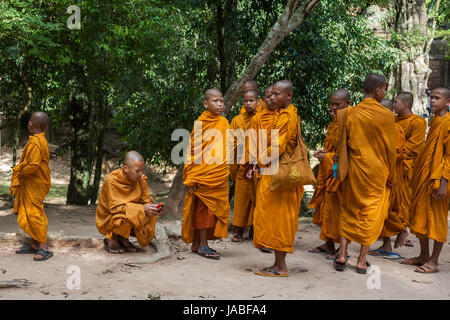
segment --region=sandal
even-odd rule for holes
[[[370,251],[369,250],[368,255],[373,256],[383,256],[383,257],[388,255],[388,252],[384,250],[380,249],[376,249],[372,251]]]
[[[197,252],[199,255],[208,259],[216,260],[220,260],[220,255],[218,255],[216,251],[206,246],[200,246],[200,252]]]
[[[335,270],[340,271],[344,271],[346,267],[346,262],[342,263],[343,262],[338,262],[336,257],[336,259],[334,259],[334,266]]]
[[[308,249],[308,252],[311,253],[329,253],[329,251],[320,247],[321,246],[317,246],[319,247],[313,248]]]
[[[33,257],[33,260],[36,261],[44,261],[48,259],[53,256],[53,252],[50,251],[46,249],[40,248],[36,253],[36,255],[40,255],[42,256],[41,258]]]
[[[289,277],[289,273],[285,274],[281,274],[274,270],[270,268],[265,268],[259,271],[254,271],[254,274],[261,275],[261,276],[278,277]],[[268,273],[263,273],[263,272],[267,272]]]
[[[20,249],[15,252],[17,254],[34,254],[38,252],[39,251],[35,249],[29,244],[24,244],[23,246],[19,248]]]
[[[366,263],[367,268],[356,268],[356,272],[359,274],[367,274],[368,269],[370,266],[370,264],[367,260]]]
[[[414,271],[418,273],[426,274],[431,273],[435,273],[439,272],[439,268],[438,267],[434,267],[434,268],[428,264],[424,264],[415,269]]]

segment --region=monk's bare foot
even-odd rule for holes
[[[415,268],[415,272],[422,273],[435,273],[439,272],[439,268],[438,267],[435,263],[430,260],[417,268],[416,270]]]
[[[373,256],[386,256],[389,251],[390,251],[389,248],[385,247],[386,246],[382,246],[374,250],[370,250],[368,253],[368,255]]]
[[[428,262],[428,259],[418,256],[420,257],[409,258],[411,259],[406,259],[400,262],[400,264],[411,265],[417,266],[421,266],[427,262]]]
[[[105,249],[110,253],[123,253],[123,249],[121,248],[119,243],[118,241],[113,239],[109,240],[110,239],[105,239]]]
[[[238,234],[236,234],[232,237],[231,241],[234,242],[242,242],[243,240],[243,236]]]
[[[327,243],[325,243],[320,246],[314,248],[310,248],[308,251],[308,252],[313,253],[328,253],[329,251],[327,245]]]
[[[409,235],[408,231],[406,230],[398,234],[394,244],[394,247],[395,249],[403,246],[406,245],[407,239],[407,238]]]
[[[137,252],[137,248],[127,239],[123,237],[121,237],[119,238],[120,244],[122,244],[125,249],[125,251],[130,252]]]

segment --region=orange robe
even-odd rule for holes
[[[258,104],[256,109],[256,113],[261,112],[264,108],[265,110],[266,106],[263,100],[259,98],[258,100]],[[246,111],[244,106],[244,104],[241,108],[239,115],[241,115],[245,113]]]
[[[367,98],[349,111],[346,126],[348,161],[348,175],[341,183],[341,194],[340,209],[341,213],[339,225],[341,236],[365,246],[369,246],[377,240],[383,228],[390,204],[390,188],[386,185],[388,181],[394,183],[395,179],[396,151],[395,122],[393,113],[384,107],[372,98]],[[340,154],[338,160],[343,158]],[[344,110],[338,110],[338,114]],[[344,131],[339,129],[340,134]]]
[[[317,178],[317,182],[314,194],[310,201],[308,208],[315,208],[313,219],[313,223],[317,224],[321,229],[320,238],[324,241],[328,241],[339,242],[339,201],[337,191],[339,185],[339,181],[333,177],[333,173],[334,157],[336,150],[338,134],[338,126],[335,118],[328,126],[326,139],[325,139],[323,149],[327,152],[322,162],[320,162]]]
[[[410,186],[413,172],[414,162],[420,152],[421,152],[425,145],[426,125],[426,120],[416,114],[409,114],[411,115],[399,116],[396,117],[396,123],[402,126],[405,136],[405,147],[406,154],[402,162],[402,174],[397,174],[398,182],[400,205],[400,214],[405,217],[408,222],[409,220],[410,205],[412,198],[412,190]]]
[[[96,211],[96,224],[98,231],[109,239],[112,239],[113,233],[128,239],[130,235],[134,235],[142,247],[149,245],[155,234],[155,226],[159,216],[154,216],[150,217],[145,214],[144,205],[153,203],[148,187],[148,179],[144,174],[138,182],[130,182],[125,176],[122,169],[117,169],[107,175],[103,184]]]
[[[208,239],[226,238],[228,233],[229,213],[229,164],[227,164],[227,154],[226,150],[227,130],[229,126],[228,120],[220,115],[216,115],[206,109],[197,120],[191,135],[188,158],[184,166],[183,175],[184,185],[189,186],[196,184],[198,185],[197,189],[191,193],[186,193],[183,210],[182,237],[183,241],[188,244],[193,242],[196,229],[208,229]],[[219,137],[211,137],[208,133],[214,130],[222,136]],[[197,133],[195,129],[198,124],[202,124],[202,130]],[[215,158],[215,164],[211,159]],[[198,137],[199,143],[195,141]]]
[[[232,225],[239,227],[250,227],[253,223],[253,215],[256,198],[255,199],[256,191],[256,182],[245,178],[246,170],[248,168],[239,165],[237,157],[237,151],[238,147],[237,145],[238,139],[235,139],[234,148],[234,162],[230,168],[230,176],[235,182],[234,204]],[[245,133],[249,128],[253,114],[251,115],[245,112],[233,118],[233,119],[229,127],[234,130],[241,129]],[[241,137],[240,143],[245,143],[242,156],[248,155],[249,139],[244,137]]]
[[[18,165],[14,166],[9,194],[15,196],[14,207],[14,213],[18,215],[18,224],[28,235],[38,242],[43,243],[47,243],[47,235],[48,221],[44,211],[44,206],[43,202],[50,189],[51,185],[49,162],[49,150],[47,141],[44,132],[29,136],[29,139],[22,152]]]
[[[395,126],[396,132],[396,178],[397,184],[392,188],[391,195],[391,202],[387,217],[384,223],[383,229],[380,235],[380,237],[386,238],[391,237],[405,231],[408,223],[408,216],[405,212],[401,210],[402,196],[402,188],[399,182],[401,176],[403,176],[404,159],[406,158],[405,141],[405,135],[402,127],[397,122]]]
[[[433,190],[439,189],[441,177],[450,180],[450,113],[447,113],[445,117],[433,116],[425,145],[422,151],[418,156],[414,164],[414,170],[411,185],[413,193],[410,214],[410,231],[419,238],[425,238],[432,239],[443,243],[447,241],[448,221],[448,200],[449,192],[447,187],[447,194],[445,198],[439,200],[431,198]]]
[[[271,175],[261,175],[260,179],[257,186],[256,199],[256,204],[254,212],[254,232],[253,241],[256,248],[267,247],[280,251],[292,253],[294,247],[295,237],[298,227],[298,216],[300,209],[300,205],[304,191],[303,186],[291,189],[270,191]],[[279,129],[279,157],[285,152],[290,152],[295,148],[297,141],[297,124],[298,120],[297,109],[292,104],[285,109],[271,110],[267,108],[253,116],[250,127],[256,130],[263,129],[267,129],[267,153],[263,150],[258,150],[259,155],[264,154],[271,155],[271,129]],[[258,164],[261,168],[269,166],[261,161],[261,157],[258,155]]]

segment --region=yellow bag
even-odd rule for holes
[[[271,176],[270,192],[271,191],[295,188],[302,185],[313,185],[317,182],[313,173],[308,159],[306,146],[302,137],[301,134],[300,118],[298,116],[297,131],[297,146],[290,152],[285,152],[280,159],[278,172]]]

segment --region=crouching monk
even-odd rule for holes
[[[136,252],[136,248],[128,239],[130,235],[135,236],[142,247],[148,246],[155,234],[155,224],[162,209],[157,209],[150,195],[148,187],[148,179],[143,173],[145,162],[142,156],[138,153],[134,151],[130,151],[125,156],[123,168],[114,171],[107,175],[102,188],[96,212],[96,226],[100,233],[106,236],[104,242],[106,250],[111,253],[121,253],[125,250],[129,252]]]

